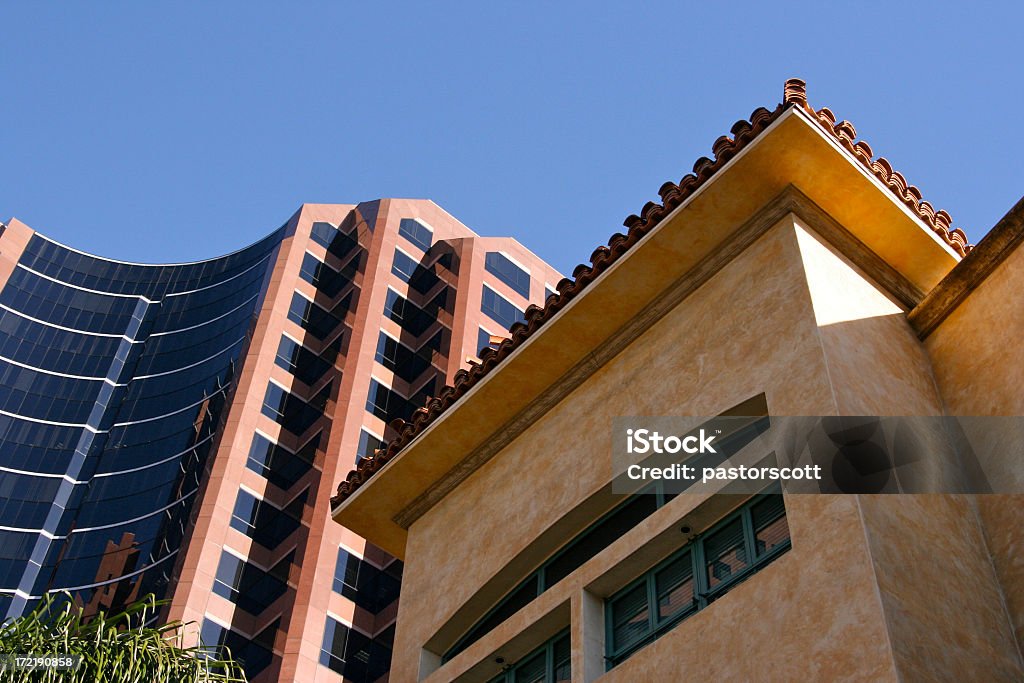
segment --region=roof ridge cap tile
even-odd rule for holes
[[[714,158],[702,157],[693,164],[693,172],[684,176],[678,183],[667,182],[657,191],[662,203],[646,202],[639,215],[630,215],[623,222],[628,232],[612,234],[607,243],[594,250],[590,264],[580,264],[573,270],[572,278],[564,278],[556,285],[556,293],[549,296],[542,307],[533,304],[527,310],[526,321],[513,324],[509,335],[496,349],[488,348],[481,351],[480,362],[470,361],[470,368],[456,371],[452,385],[444,386],[438,397],[428,397],[423,407],[416,410],[408,421],[399,418],[389,423],[397,435],[371,456],[362,458],[339,485],[331,503],[334,508],[347,498],[489,373],[665,218],[788,109],[799,108],[885,186],[909,209],[962,258],[973,249],[961,228],[950,229],[952,222],[948,213],[923,200],[919,189],[912,185],[883,157],[873,158],[872,147],[865,141],[856,139],[856,130],[850,121],[838,120],[827,106],[815,111],[807,99],[805,80],[791,78],[785,82],[782,102],[772,110],[759,106],[748,118],[737,121],[730,129],[731,137],[723,134],[711,145]]]

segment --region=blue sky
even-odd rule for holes
[[[1019,28],[1024,12],[1019,6],[806,3],[414,3],[274,3],[6,3],[0,10],[3,114],[0,120],[0,220],[14,216],[61,242],[118,259],[165,262],[210,257],[253,241],[286,220],[302,202],[355,202],[386,196],[429,197],[482,235],[512,235],[567,273],[670,180],[678,180],[737,119],[778,102],[787,76],[806,78],[811,102],[852,121],[863,137],[976,241],[1021,196],[1024,138],[1016,132],[1024,95]]]

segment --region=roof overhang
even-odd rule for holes
[[[802,109],[793,107],[783,113],[599,277],[424,430],[396,456],[332,510],[334,519],[397,557],[403,558],[408,526],[495,453],[494,443],[505,444],[536,418],[538,401],[553,405],[550,388],[574,377],[590,375],[597,367],[592,354],[662,294],[666,288],[698,267],[705,267],[712,255],[727,248],[739,229],[792,188],[841,226],[914,292],[925,293],[932,289],[958,261],[960,257]]]

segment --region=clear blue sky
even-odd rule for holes
[[[807,79],[810,101],[854,122],[860,134],[976,241],[1024,192],[1024,137],[1017,132],[1024,103],[1020,5],[941,7],[890,2],[860,6],[818,2],[801,5],[778,3],[418,3],[402,6],[383,3],[7,3],[0,9],[2,106],[0,122],[0,218],[16,217],[47,235],[91,252],[122,259],[165,262],[210,257],[253,241],[285,221],[302,202],[355,202],[386,196],[431,198],[482,235],[512,235],[567,273],[645,203],[665,180],[678,180],[731,124],[760,105],[774,106],[789,75]]]

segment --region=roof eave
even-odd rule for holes
[[[333,518],[396,556],[403,557],[407,528],[416,517],[445,495],[455,472],[459,481],[487,461],[487,447],[549,389],[571,373],[585,370],[587,356],[678,279],[727,242],[733,232],[792,184],[920,290],[927,293],[956,263],[959,256],[846,149],[828,136],[802,108],[790,107],[777,118],[591,283],[438,417],[333,509]]]

